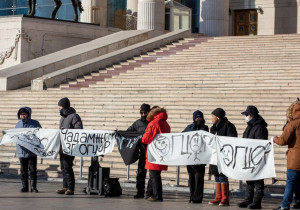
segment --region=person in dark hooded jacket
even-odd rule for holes
[[[58,105],[59,111],[61,116],[59,129],[83,129],[83,125],[80,117],[77,113],[76,115],[76,110],[70,106],[70,102],[68,98],[66,98],[66,97],[59,100]],[[61,168],[63,176],[63,188],[56,191],[59,194],[73,195],[74,194],[75,184],[75,180],[73,168],[73,161],[75,157],[63,153],[62,148],[60,151],[60,160]]]
[[[216,108],[212,113],[212,121],[213,125],[210,129],[210,133],[220,136],[222,136],[237,137],[237,133],[236,128],[225,116],[226,116],[226,112],[221,108]],[[212,204],[222,206],[228,206],[229,204],[229,185],[228,178],[223,174],[219,174],[217,166],[213,165],[210,165],[210,172],[215,175],[215,180],[216,184],[215,189],[216,191],[214,200],[209,201],[209,204]]]
[[[259,113],[258,109],[254,106],[248,106],[246,110],[240,114],[244,115],[248,126],[246,128],[243,135],[243,138],[268,140],[268,131],[267,126],[268,126],[264,119],[259,115]],[[261,209],[261,201],[264,195],[264,180],[262,179],[263,180],[247,181],[245,182],[247,183],[245,199],[241,203],[237,203],[240,208],[259,209]]]
[[[145,188],[145,182],[147,171],[145,168],[146,156],[146,151],[147,145],[140,143],[139,148],[139,158],[136,181],[137,194],[133,196],[136,199],[140,198],[144,198]],[[136,120],[127,130],[127,131],[136,132],[144,134],[148,124],[149,123],[146,118],[150,110],[150,105],[148,104],[142,104],[140,108],[140,115],[141,115],[140,119]]]
[[[17,153],[20,161],[21,167],[21,173],[22,187],[21,192],[27,192],[29,191],[28,186],[28,171],[29,169],[30,179],[31,192],[38,192],[37,187],[37,155],[36,155],[27,149],[19,145],[17,145]],[[39,122],[35,120],[31,119],[32,110],[28,107],[23,107],[21,108],[20,108],[17,114],[19,120],[15,127],[16,128],[41,128],[41,126]]]
[[[202,203],[203,197],[204,186],[205,164],[201,164],[197,165],[189,165],[187,166],[187,170],[189,175],[189,179],[190,197],[189,203]],[[198,110],[193,113],[193,123],[189,125],[185,128],[183,132],[187,132],[200,130],[207,131],[208,133],[209,129],[208,126],[205,125],[205,121],[203,113]]]

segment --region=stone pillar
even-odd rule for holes
[[[94,23],[92,21],[92,0],[85,0],[81,1],[82,3],[82,5],[84,10],[81,14],[80,18],[80,22],[90,23]]]
[[[164,31],[165,29],[165,1],[163,0],[139,0],[138,3],[138,24],[137,29],[140,30],[148,29],[160,31]]]
[[[199,23],[200,32],[207,36],[228,36],[229,28],[229,0],[200,0],[200,25]]]

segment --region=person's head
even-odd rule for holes
[[[287,121],[289,122],[289,121],[293,120],[294,116],[293,118],[293,113],[298,110],[295,109],[296,106],[298,108],[300,103],[300,99],[298,97],[297,100],[290,105],[286,112]]]
[[[28,107],[23,107],[19,109],[18,114],[18,119],[22,120],[24,122],[28,119],[30,118],[31,113],[31,109]]]
[[[259,113],[258,109],[255,106],[249,105],[244,112],[240,113],[243,115],[245,115],[245,119],[247,123],[248,122],[252,120],[253,118],[257,118]]]
[[[69,109],[70,107],[70,101],[67,97],[63,97],[65,98],[60,99],[58,103],[58,109],[60,110],[65,109]]]
[[[212,115],[212,123],[215,124],[219,122],[223,119],[225,118],[226,114],[226,113],[222,108],[218,108],[216,109],[211,113]]]
[[[141,105],[140,110],[141,119],[142,121],[146,121],[147,114],[149,113],[150,109],[150,105],[149,104],[145,104],[145,103]]]
[[[202,124],[200,123],[204,124],[205,123],[204,116],[202,112],[198,110],[196,110],[193,114],[193,122],[197,124]]]

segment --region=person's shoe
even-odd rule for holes
[[[202,201],[198,200],[200,201],[194,200],[192,200],[191,203],[196,204],[202,203]]]
[[[215,205],[219,205],[220,201],[221,203],[222,198],[222,194],[221,183],[216,183],[215,186],[215,199],[208,202],[210,203],[207,204]]]
[[[32,192],[38,193],[39,191],[37,189],[37,180],[36,179],[34,180],[30,180],[31,189],[31,193]]]
[[[248,206],[251,202],[244,201],[239,203],[238,202],[238,207],[241,208],[247,208]]]
[[[248,209],[261,209],[261,207],[262,209],[261,204],[258,204],[252,203],[248,205]]]
[[[24,180],[22,180],[22,188],[21,188],[20,192],[29,192],[28,183],[28,179]]]
[[[284,208],[280,206],[274,209],[272,210],[290,210],[290,208]]]
[[[67,190],[65,193],[65,195],[74,195],[74,191],[72,190]]]
[[[162,202],[162,200],[156,199],[152,197],[150,197],[146,200],[153,202]]]
[[[145,198],[145,200],[148,200],[151,196],[150,195],[146,195]]]
[[[67,188],[64,188],[56,190],[56,193],[61,194],[65,194],[65,193],[67,190]]]
[[[144,198],[144,195],[140,194],[136,194],[135,196],[134,194],[134,199],[139,199]]]
[[[29,191],[28,187],[22,187],[20,191],[21,192],[29,192]]]
[[[296,209],[300,209],[300,202],[296,202],[294,206],[293,204],[293,208]]]
[[[229,202],[226,200],[224,200],[220,202],[219,205],[220,206],[229,206]]]

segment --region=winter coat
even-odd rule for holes
[[[236,129],[236,128],[226,117],[219,122],[215,124],[210,128],[210,132],[213,134],[220,136],[222,136],[237,137],[238,135]]]
[[[149,122],[146,120],[147,121],[143,121],[140,119],[137,120],[126,130],[129,131],[143,133],[145,132],[145,128],[146,129]]]
[[[168,116],[166,110],[163,108],[158,107],[152,110],[151,110],[147,116],[147,121],[148,119],[149,123],[142,138],[142,143],[146,144],[150,144],[153,140],[157,134],[164,133],[170,133],[170,127],[167,121]],[[145,169],[160,171],[169,169],[168,168],[168,166],[153,164],[148,161],[148,150],[146,153],[146,162]]]
[[[20,108],[17,114],[19,120],[15,127],[16,128],[41,128],[41,126],[39,122],[35,120],[31,119],[31,115],[32,111],[31,108],[27,107],[23,107],[21,108]],[[27,149],[17,144],[16,146],[17,148],[17,154],[19,158],[27,158],[36,156],[36,155]],[[24,123],[20,118],[20,113],[21,109],[25,109],[27,110],[29,114],[28,118]]]
[[[292,116],[293,119],[289,122],[286,125],[282,134],[278,139],[274,139],[275,143],[281,146],[288,145],[287,158],[287,168],[293,170],[300,171],[300,120],[300,102],[296,104],[295,105],[293,109]]]
[[[256,139],[262,139],[267,140],[268,138],[268,131],[267,126],[268,126],[264,119],[263,119],[259,114],[257,118],[258,119],[254,118],[246,124],[248,124],[248,125],[244,132],[243,137],[243,138]]]
[[[206,124],[201,125],[195,124],[197,123],[193,123],[189,125],[182,131],[184,132],[188,132],[192,131],[203,130],[208,132],[209,130],[208,126],[204,125]]]
[[[67,109],[63,109],[63,115],[60,120],[60,124],[59,128],[62,129],[83,129],[83,126],[82,121],[79,115],[77,113],[76,115],[76,110],[73,108],[71,107]]]
[[[238,137],[236,136],[238,136],[236,128],[226,117],[219,122],[215,124],[210,128],[210,132],[213,134],[220,136]],[[218,176],[219,174],[218,170],[216,165],[210,165],[210,174],[213,174]]]

